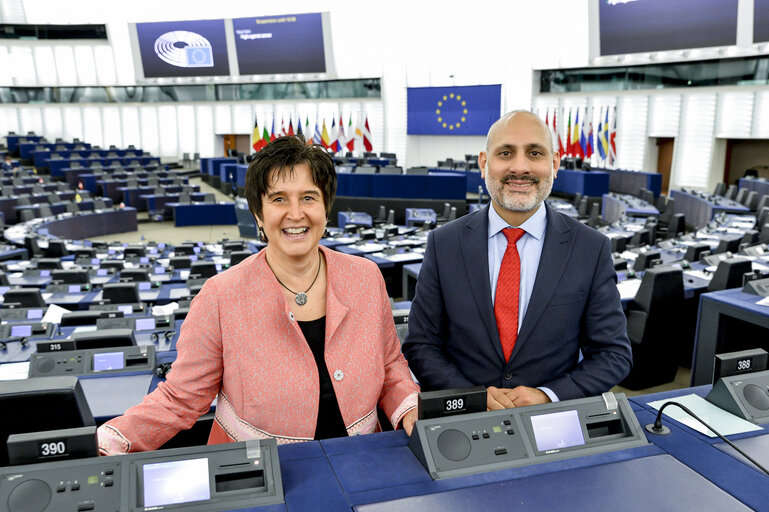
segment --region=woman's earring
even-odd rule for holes
[[[261,242],[267,243],[268,241],[267,237],[262,226],[257,224],[257,226],[259,237]]]

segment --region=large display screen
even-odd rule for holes
[[[209,76],[228,75],[229,69],[224,20],[210,20],[137,23],[136,28],[140,55],[145,78],[170,77]]]
[[[501,93],[501,85],[483,85],[485,86],[420,87],[407,89],[407,134],[412,135],[485,135],[490,127],[500,117]]]
[[[738,0],[599,0],[600,55],[612,55],[732,45],[736,45]]]
[[[210,500],[210,493],[208,459],[203,458],[143,465],[143,488],[144,508],[206,500]]]
[[[326,72],[322,19],[322,13],[299,14],[250,18],[237,18],[232,20],[240,75],[321,72]]]
[[[769,0],[754,0],[754,11],[753,34],[753,42],[756,43],[769,41]]]
[[[531,421],[537,447],[538,451],[543,452],[575,446],[584,445],[585,443],[580,421],[577,410],[570,410],[561,412],[532,416]]]

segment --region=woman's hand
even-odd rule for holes
[[[414,425],[417,419],[417,408],[415,407],[407,412],[403,417],[401,421],[402,426],[406,433],[410,436]]]

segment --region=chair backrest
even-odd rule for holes
[[[763,226],[769,219],[769,206],[765,206],[758,210],[757,219],[757,227]],[[769,197],[768,195],[764,197]]]
[[[35,217],[35,210],[31,209],[24,209],[19,212],[19,217],[21,222],[27,222],[33,220]]]
[[[731,258],[729,259],[720,261],[716,270],[708,286],[709,292],[733,288],[743,287],[743,275],[752,271],[752,262],[744,258]]]
[[[235,265],[239,263],[249,257],[253,253],[243,250],[245,251],[233,251],[230,255],[230,266]]]
[[[736,185],[732,184],[733,185],[729,185],[728,189],[724,195],[726,198],[734,200],[737,196],[738,192],[738,189]]]
[[[658,251],[646,251],[638,255],[635,261],[633,268],[636,271],[643,271],[652,267],[653,267],[655,260],[661,260],[661,253]]]
[[[718,196],[722,196],[725,194],[726,190],[726,184],[722,182],[716,184],[714,191],[714,195]]]
[[[762,225],[760,230],[759,233],[759,243],[769,243],[769,222],[767,222]]]
[[[102,210],[107,208],[105,201],[102,199],[97,199],[95,200],[94,201],[94,210]]]
[[[713,252],[713,254],[718,254],[728,252],[736,253],[739,249],[742,237],[740,236],[736,236],[731,238],[724,238],[720,240],[718,246]]]
[[[647,227],[634,233],[632,237],[629,245],[638,247],[636,246],[648,245],[651,243],[650,236],[650,231]]]
[[[102,291],[102,299],[109,302],[111,304],[131,304],[140,302],[140,296],[138,283],[110,283],[104,285]]]
[[[192,262],[190,257],[184,256],[177,256],[170,258],[170,264],[173,269],[189,269]]]
[[[747,196],[744,205],[747,206],[750,211],[756,211],[759,201],[758,192],[750,190]]]
[[[49,217],[53,216],[53,213],[49,205],[44,204],[40,206],[39,213],[40,217]]]
[[[145,269],[124,269],[120,271],[120,280],[124,282],[145,282],[150,280],[149,276],[149,272]]]
[[[206,193],[203,198],[203,202],[208,204],[212,204],[216,203],[216,201],[215,194],[211,193]]]
[[[190,270],[190,278],[200,277],[204,278],[208,278],[213,276],[217,274],[217,271],[215,263],[211,261],[196,261],[191,263]]]
[[[38,307],[45,307],[46,305],[45,301],[42,296],[40,289],[36,288],[17,288],[8,290],[4,295],[4,304],[17,304],[21,307],[25,308]]]
[[[179,197],[178,202],[183,204],[187,204],[191,203],[191,195],[187,192],[183,192],[179,194]]]
[[[760,212],[764,207],[769,207],[769,194],[764,194],[764,195],[760,197],[756,206],[756,211]]]
[[[749,191],[748,189],[742,188],[744,189],[739,189],[735,200],[741,204],[745,205]]]
[[[582,197],[579,203],[578,208],[578,215],[581,217],[586,217],[588,213],[587,209],[588,207],[588,198],[584,197]]]
[[[683,277],[683,273],[681,269],[666,267],[658,267],[646,270],[634,301],[639,307],[648,313],[652,313],[655,310],[661,311],[668,307],[677,303],[682,303],[684,298]]]
[[[48,247],[45,251],[46,257],[55,258],[63,257],[69,255],[69,252],[66,246],[66,243],[62,240],[49,240]]]
[[[376,174],[377,172],[377,167],[373,166],[363,165],[364,166],[359,166],[355,168],[354,173],[357,174]]]

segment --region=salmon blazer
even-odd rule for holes
[[[192,303],[177,344],[178,356],[166,381],[123,415],[108,422],[98,430],[102,453],[155,450],[180,430],[190,428],[199,416],[209,411],[213,399],[217,398],[215,421],[209,443],[271,437],[282,443],[310,440],[314,437],[319,403],[319,376],[313,355],[275,277],[267,265],[262,251],[208,280]],[[383,278],[376,264],[363,258],[346,255],[321,247],[327,263],[327,303],[325,345],[325,359],[344,422],[350,435],[378,431],[377,404],[381,407],[395,426],[415,404],[417,389],[401,351]]]

